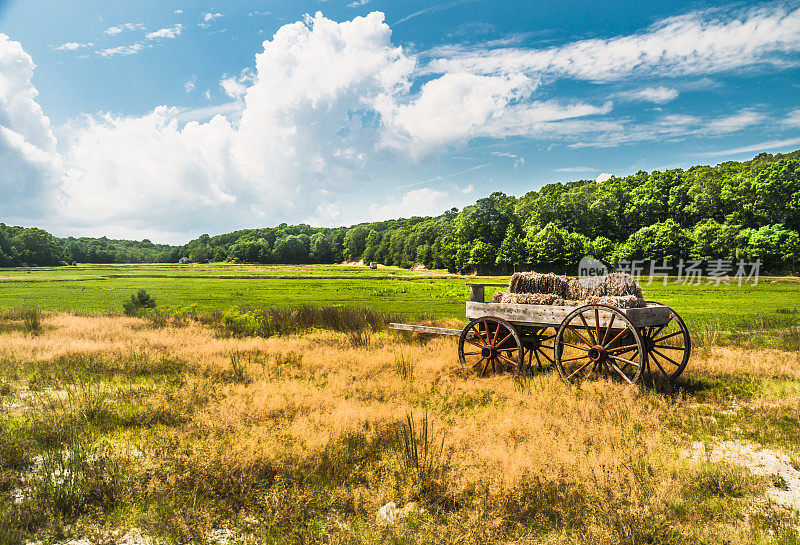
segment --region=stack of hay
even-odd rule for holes
[[[611,273],[607,275],[580,280],[561,275],[524,272],[514,274],[510,280],[508,292],[496,292],[491,302],[529,304],[573,306],[588,304],[602,304],[622,308],[637,308],[645,306],[641,288],[633,277],[625,273]]]

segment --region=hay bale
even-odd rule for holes
[[[645,306],[641,288],[631,275],[624,273],[611,273],[607,275],[579,280],[562,275],[544,274],[533,272],[522,272],[513,274],[509,283],[509,292],[495,292],[492,302],[527,304],[544,304],[577,306],[585,304],[604,304],[620,308],[639,308]]]
[[[492,302],[503,303],[525,304],[544,305],[564,305],[564,299],[555,294],[525,293],[495,292]]]
[[[509,283],[509,291],[512,293],[528,293],[551,294],[557,295],[564,298],[581,298],[583,295],[582,288],[576,279],[561,275],[556,275],[551,273],[545,274],[533,272],[520,272],[513,275]]]

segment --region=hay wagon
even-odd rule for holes
[[[681,317],[670,307],[650,300],[641,308],[621,308],[600,304],[571,306],[485,302],[485,287],[508,286],[495,283],[470,283],[470,300],[466,304],[466,316],[470,321],[462,330],[407,324],[390,324],[389,328],[421,333],[457,336],[459,361],[466,368],[483,376],[532,370],[535,364],[538,370],[554,365],[563,380],[571,383],[595,376],[611,378],[631,384],[637,383],[646,375],[652,376],[659,374],[669,380],[675,380],[687,366],[691,348],[689,332]]]

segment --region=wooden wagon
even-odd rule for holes
[[[466,317],[471,321],[461,330],[406,324],[390,324],[390,328],[422,333],[458,336],[458,358],[463,366],[481,376],[532,370],[534,365],[540,370],[548,366],[554,366],[563,380],[573,383],[592,377],[605,377],[635,384],[646,375],[653,376],[659,374],[670,380],[676,379],[686,367],[691,351],[690,334],[681,317],[669,306],[650,301],[644,307],[623,309],[604,305],[564,306],[485,302],[485,287],[508,286],[495,283],[470,283],[470,300],[466,304]]]

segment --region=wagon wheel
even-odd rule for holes
[[[480,376],[488,376],[508,372],[515,373],[521,368],[523,361],[523,350],[519,335],[514,326],[502,319],[493,317],[482,317],[471,321],[463,330],[459,339],[458,350],[459,360],[462,366],[468,370],[474,371]]]
[[[543,371],[543,368],[554,364],[554,339],[557,334],[557,329],[552,327],[552,334],[549,327],[538,328],[530,334],[523,337],[523,344],[524,348],[523,359],[523,364],[525,355],[528,356],[527,366],[530,371],[533,367],[534,357],[539,371]]]
[[[670,308],[670,315],[667,324],[642,328],[641,332],[648,352],[648,362],[654,363],[660,373],[669,380],[674,380],[678,378],[687,366],[691,351],[691,341],[687,326],[678,314]],[[653,301],[647,301],[648,304],[661,304]]]
[[[605,377],[633,384],[638,382],[647,363],[647,353],[644,340],[637,329],[624,313],[615,308],[603,305],[586,305],[571,312],[562,322],[555,339],[555,364],[562,379],[573,384],[592,377]]]

